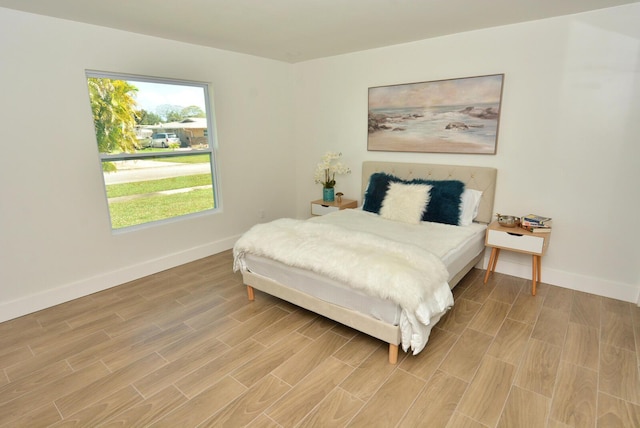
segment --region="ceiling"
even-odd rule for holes
[[[358,0],[119,0],[0,0],[0,6],[13,9],[201,45],[254,55],[292,63],[485,28],[541,19],[638,2],[637,0]]]

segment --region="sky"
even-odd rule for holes
[[[425,107],[443,105],[460,105],[467,104],[472,106],[476,103],[500,103],[503,75],[494,75],[426,82],[369,88],[369,108],[419,107]]]
[[[135,81],[128,81],[138,88],[136,99],[139,108],[143,109],[150,112],[155,112],[157,106],[164,104],[177,105],[184,107],[196,105],[206,112],[204,92],[203,87],[170,84]]]

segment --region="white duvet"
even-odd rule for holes
[[[426,345],[431,327],[453,304],[453,298],[447,283],[448,273],[440,258],[451,248],[472,235],[473,231],[458,227],[429,223],[416,226],[382,219],[376,215],[358,210],[345,210],[305,221],[290,219],[282,219],[255,226],[238,240],[234,248],[234,270],[245,270],[244,255],[250,253],[300,268],[307,269],[339,281],[372,295],[393,301],[401,307],[400,327],[402,334],[402,347],[406,352],[410,347],[415,355]]]

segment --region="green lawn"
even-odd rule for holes
[[[163,162],[186,163],[192,164],[197,163],[210,163],[210,158],[209,154],[198,154],[200,155],[180,156],[161,158],[157,158],[153,161]]]
[[[215,208],[214,207],[213,191],[209,188],[205,189],[196,189],[181,193],[165,195],[159,195],[145,196],[131,200],[116,202],[109,202],[109,207],[111,216],[112,228],[117,229],[193,213]]]
[[[214,196],[212,188],[212,179],[209,173],[175,177],[119,184],[111,184],[106,186],[112,225],[112,229],[117,229],[208,210],[214,208]],[[147,159],[159,162],[186,163],[210,163],[210,153],[199,153],[194,155],[189,155]],[[152,149],[144,149],[145,153],[154,152],[163,153],[172,149]],[[178,191],[175,193],[161,193],[167,191]],[[114,199],[127,196],[131,197],[118,200]]]
[[[214,208],[214,195],[211,187],[201,189],[196,187],[212,185],[211,174],[191,175],[128,183],[107,185],[107,196],[109,200],[109,205],[112,227],[117,229],[198,212]],[[185,188],[185,192],[166,194],[158,193],[165,191],[179,190]],[[134,198],[116,201],[112,198],[123,197],[124,196],[138,196]]]
[[[153,180],[128,183],[107,185],[107,198],[113,198],[123,196],[154,193],[155,192],[208,185],[212,184],[211,179],[211,175],[207,174],[192,175]]]
[[[194,163],[210,163],[210,153],[201,153],[201,154],[181,156],[175,156],[160,158],[154,158],[153,161],[162,162],[185,163],[193,164]],[[148,148],[138,151],[141,153],[160,153],[175,152],[171,149],[153,148]]]

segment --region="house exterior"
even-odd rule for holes
[[[176,134],[181,141],[181,147],[188,147],[199,148],[208,146],[208,127],[206,118],[187,118],[177,122],[169,122],[156,125],[151,125],[145,126],[154,133],[159,132],[171,132]]]

